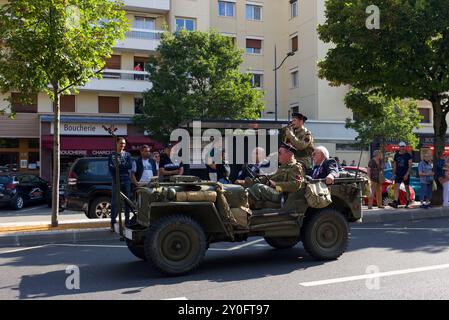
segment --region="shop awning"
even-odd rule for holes
[[[86,150],[90,151],[95,150],[114,150],[115,147],[113,138],[109,137],[95,137],[62,136],[60,139],[60,150]],[[44,135],[41,140],[43,148],[48,149],[53,149],[53,135]]]
[[[96,137],[64,136],[60,136],[61,150],[75,150],[98,151],[110,151],[115,149],[114,141],[112,137]],[[126,136],[127,144],[126,150],[135,150],[146,144],[152,147],[153,150],[161,149],[164,146],[159,142],[144,136]],[[53,135],[44,135],[42,138],[42,148],[53,150]]]

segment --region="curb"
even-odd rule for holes
[[[384,222],[405,221],[428,219],[445,218],[449,217],[449,208],[438,207],[438,208],[423,209],[419,208],[407,209],[388,209],[372,211],[370,210],[364,210],[361,224],[362,223],[380,223]]]

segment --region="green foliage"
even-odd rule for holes
[[[377,93],[363,92],[359,90],[353,89],[345,97],[346,106],[351,109],[354,115],[354,120],[350,119],[346,119],[346,128],[354,129],[358,134],[358,142],[364,146],[368,146],[373,140],[378,139],[383,144],[388,140],[392,139],[397,140],[402,140],[412,147],[416,147],[418,140],[412,129],[419,128],[422,117],[419,113],[416,102],[412,101],[406,101],[399,99],[391,99]]]
[[[105,0],[14,0],[0,8],[0,92],[19,91],[24,99],[29,98],[40,92],[46,92],[54,101],[54,92],[50,86],[56,86],[60,89],[57,93],[68,94],[68,89],[83,85],[92,78],[101,76],[98,72],[105,64],[104,59],[110,56],[116,39],[123,39],[128,23],[121,3]]]
[[[228,37],[222,36],[216,32],[180,31],[173,34],[165,33],[157,50],[157,54],[149,59],[146,69],[150,74],[149,79],[152,83],[152,88],[144,93],[144,101],[143,114],[135,116],[135,122],[145,130],[151,131],[154,137],[166,141],[172,130],[178,127],[183,122],[194,119],[257,119],[263,109],[262,94],[259,90],[252,88],[250,83],[251,75],[239,73],[239,67],[242,62],[242,51],[235,47]]]
[[[319,76],[328,80],[333,85],[349,85],[363,91],[374,90],[386,96],[430,101],[433,106],[435,147],[438,155],[444,151],[444,139],[447,129],[446,116],[449,111],[449,0],[378,0],[374,2],[370,0],[326,0],[326,22],[318,27],[319,36],[323,41],[333,44],[323,61],[319,62]],[[369,30],[365,24],[371,13],[366,13],[367,6],[375,4],[380,9],[380,28]]]

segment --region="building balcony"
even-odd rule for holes
[[[79,90],[94,91],[124,92],[129,93],[141,93],[149,89],[151,89],[152,85],[150,81],[148,81],[148,72],[144,71],[123,70],[109,69],[104,69],[102,73],[104,78],[100,79],[93,79],[84,86],[82,87],[78,87]]]
[[[155,51],[158,46],[160,42],[161,36],[164,31],[158,30],[152,30],[131,28],[131,30],[126,32],[124,41],[118,41],[115,47],[117,49],[126,49],[136,51]]]
[[[123,1],[126,10],[133,10],[147,12],[168,12],[170,9],[170,0],[125,0]]]

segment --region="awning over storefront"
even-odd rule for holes
[[[60,136],[61,145],[60,149],[62,154],[73,154],[77,151],[77,155],[85,155],[89,154],[94,155],[101,155],[108,154],[115,149],[114,139],[111,137],[100,137]],[[157,150],[163,147],[161,143],[144,136],[126,136],[127,144],[126,150],[138,150],[141,146],[146,144],[150,146],[153,150]],[[53,135],[42,135],[42,148],[52,150],[53,148]],[[64,151],[72,151],[71,153],[63,152]]]

